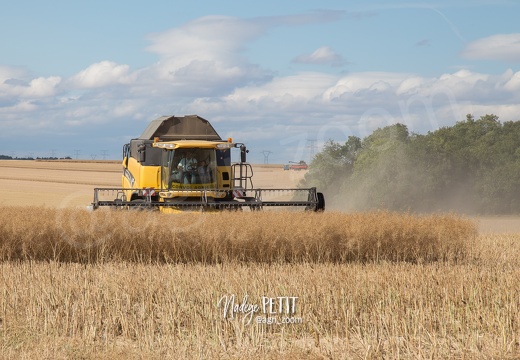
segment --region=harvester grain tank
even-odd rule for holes
[[[258,210],[267,207],[299,207],[307,210],[322,211],[325,207],[324,195],[314,188],[266,189],[253,188],[253,168],[246,160],[248,151],[245,144],[235,142],[231,139],[222,139],[209,122],[196,114],[185,116],[164,116],[152,121],[141,135],[123,146],[123,171],[121,188],[94,188],[93,209],[104,207],[159,209],[164,212],[184,210],[215,210],[248,208],[252,210]],[[232,162],[232,152],[239,152],[240,162]]]

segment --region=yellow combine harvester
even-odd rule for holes
[[[254,189],[252,180],[253,172],[251,165],[246,161],[247,148],[243,143],[235,143],[231,139],[223,140],[208,121],[196,115],[180,116],[164,116],[152,121],[139,138],[133,139],[123,147],[123,165],[122,188],[94,188],[93,210],[100,207],[139,208],[154,208],[166,212],[185,210],[215,210],[248,208],[252,210],[278,206],[298,207],[315,211],[323,211],[325,207],[324,195],[312,188],[274,189]],[[234,149],[240,153],[240,162],[231,162],[231,154]]]

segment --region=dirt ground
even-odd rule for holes
[[[496,234],[499,233],[520,233],[520,216],[485,216],[483,217],[475,217],[474,219],[477,223],[479,227],[479,231],[482,233]]]
[[[2,205],[40,206],[55,207],[86,206],[93,201],[93,189],[97,187],[121,187],[122,165],[120,161],[56,161],[2,160],[0,164],[0,189],[2,189]],[[262,165],[253,165],[253,183],[255,188],[287,188],[296,187],[306,171],[283,170],[283,165]]]

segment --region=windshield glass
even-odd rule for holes
[[[170,164],[170,176],[168,188],[197,188],[216,187],[216,172],[215,149],[184,149],[180,148],[170,152],[170,161],[167,162]]]

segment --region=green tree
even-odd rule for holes
[[[309,166],[309,170],[303,181],[303,185],[308,186],[315,186],[320,188],[320,191],[326,192],[333,191],[335,187],[339,186],[342,182],[352,174],[353,164],[355,163],[358,153],[361,148],[361,139],[355,136],[349,136],[347,141],[342,145],[331,140],[326,143],[322,151],[316,155]]]
[[[341,193],[346,195],[338,200],[342,202],[340,206],[349,209],[392,208],[406,208],[409,202],[407,198],[409,185],[410,159],[407,152],[407,148],[409,141],[409,133],[407,127],[401,124],[396,124],[376,130],[362,141],[361,150],[354,165],[352,175],[343,184]]]
[[[315,158],[305,179],[305,184],[316,186],[328,196],[328,204],[345,209],[355,209],[386,208],[396,210],[430,211],[449,210],[482,213],[503,213],[520,212],[520,121],[501,123],[496,115],[485,115],[476,120],[472,115],[467,115],[465,120],[458,122],[453,127],[444,127],[423,135],[409,133],[405,125],[397,124],[378,129],[362,140],[351,136],[343,146],[331,140]]]

